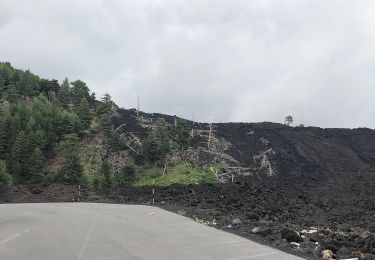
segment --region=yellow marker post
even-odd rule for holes
[[[78,185],[78,196],[77,200],[79,203],[80,199],[81,192],[80,189],[80,185]]]
[[[152,196],[152,205],[154,205],[155,201],[154,197],[155,195],[155,191],[154,184],[155,186],[155,181],[153,181]]]

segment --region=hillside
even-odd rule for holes
[[[179,177],[175,180],[161,181],[160,176],[172,171],[177,164],[189,171],[204,175],[203,180],[223,182],[243,181],[244,177],[261,179],[275,176],[288,178],[300,176],[335,178],[342,175],[372,172],[375,166],[375,131],[368,129],[323,129],[315,127],[292,127],[274,123],[216,123],[212,124],[193,122],[172,116],[159,114],[148,114],[140,111],[118,108],[107,94],[98,101],[85,83],[79,80],[71,82],[66,79],[61,85],[55,80],[42,79],[28,71],[14,69],[9,63],[0,63],[1,122],[0,155],[1,163],[14,183],[41,182],[79,183],[90,186],[103,181],[105,173],[115,182],[115,177],[121,174],[124,167],[129,164],[128,171],[134,171],[134,179],[143,179],[137,184],[152,183],[147,178],[148,173],[153,172],[153,182],[168,183],[178,182]],[[82,169],[78,172],[70,171],[74,177],[61,173],[68,154],[79,158],[76,162]]]
[[[351,129],[324,129],[316,127],[295,127],[274,123],[207,123],[195,122],[169,115],[147,113],[120,108],[113,103],[108,93],[98,100],[82,80],[60,82],[40,78],[29,71],[18,70],[3,62],[0,67],[0,202],[28,202],[77,201],[77,186],[82,186],[82,201],[99,202],[151,204],[151,185],[156,186],[154,201],[157,205],[193,218],[200,222],[274,245],[282,249],[317,257],[322,249],[330,249],[339,256],[350,257],[353,251],[359,250],[366,254],[367,259],[375,259],[374,207],[375,131],[367,128]]]
[[[253,176],[262,178],[272,176],[277,176],[289,178],[304,175],[311,177],[330,176],[334,177],[344,174],[352,174],[364,172],[373,172],[375,165],[375,131],[367,128],[351,129],[324,129],[316,127],[290,127],[275,123],[222,123],[213,124],[201,123],[194,123],[190,121],[184,121],[191,135],[190,146],[179,153],[179,159],[186,160],[202,165],[208,165],[214,162],[222,166],[220,174],[224,177],[234,177],[237,181],[239,176]],[[175,117],[158,114],[150,114],[140,113],[138,118],[135,110],[118,109],[118,114],[114,119],[114,125],[123,136],[143,139],[157,118],[165,118],[170,128],[173,128]]]

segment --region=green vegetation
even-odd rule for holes
[[[114,184],[112,169],[107,160],[104,160],[101,165],[99,172],[99,174],[101,177],[101,187],[108,188],[112,187]]]
[[[85,178],[83,170],[83,166],[82,166],[78,151],[78,141],[79,139],[77,135],[72,134],[70,135],[66,135],[63,144],[65,148],[66,153],[65,160],[63,164],[58,173],[57,180],[67,184],[85,184]]]
[[[136,166],[132,161],[128,161],[122,168],[120,172],[116,178],[117,182],[119,186],[125,186],[134,184],[134,183],[136,179]]]
[[[177,215],[178,214],[182,216],[186,216],[188,212],[184,210],[181,210],[177,211]]]
[[[142,141],[141,161],[136,164],[127,157],[118,156],[127,154],[128,146],[125,139],[113,126],[114,105],[109,94],[105,94],[100,101],[95,101],[95,94],[91,92],[85,82],[78,80],[71,82],[66,78],[61,84],[56,80],[50,80],[42,79],[28,71],[24,71],[13,68],[9,62],[0,62],[0,185],[42,183],[57,182],[75,185],[86,185],[102,188],[110,188],[115,186],[144,185],[168,185],[174,183],[193,184],[198,183],[215,182],[215,177],[209,169],[192,166],[188,163],[182,162],[164,168],[168,156],[174,151],[188,147],[190,142],[190,135],[185,123],[177,119],[175,129],[168,125],[164,119],[160,119],[157,124]],[[118,159],[110,160],[111,155]],[[122,162],[119,158],[125,158]]]
[[[145,138],[142,144],[142,152],[144,157],[146,161],[150,163],[154,163],[158,161],[163,160],[171,148],[170,139],[167,133],[166,124],[165,119],[161,119],[157,121],[157,125],[149,135],[147,138]]]
[[[11,176],[7,173],[6,166],[5,162],[1,160],[0,161],[0,185],[7,185],[11,184]]]
[[[153,185],[159,185],[163,186],[172,184],[176,183],[187,184],[193,184],[212,183],[216,182],[216,177],[209,168],[195,167],[189,163],[185,162],[181,162],[167,169],[167,171],[163,174],[163,169],[155,166],[156,165],[147,165],[142,167],[138,169],[137,175],[137,179],[135,183],[136,186]]]
[[[176,129],[176,133],[177,145],[178,143],[181,147],[185,147],[189,145],[190,137],[190,135],[185,124],[179,119],[177,120]]]

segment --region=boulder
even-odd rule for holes
[[[303,240],[299,234],[299,233],[291,229],[287,228],[282,228],[280,232],[282,236],[282,238],[284,238],[289,242],[302,242]]]

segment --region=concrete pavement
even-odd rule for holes
[[[129,260],[133,259],[146,260],[204,260],[208,259],[229,260],[239,260],[254,259],[265,260],[274,259],[284,260],[302,259],[237,236],[198,223],[190,219],[155,207],[145,206],[86,203],[49,203],[47,204],[0,204],[0,260]]]

